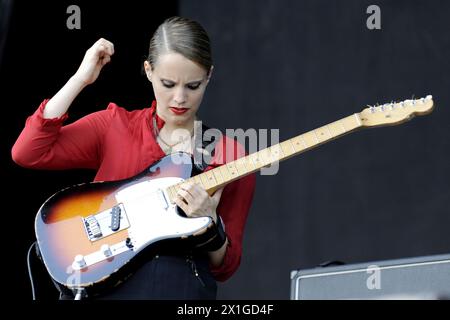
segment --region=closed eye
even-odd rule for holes
[[[165,80],[161,80],[162,83],[164,87],[168,88],[172,88],[174,87],[174,83],[170,81]]]
[[[192,90],[194,90],[198,89],[201,83],[202,82],[195,82],[197,83],[189,84],[188,83],[187,87]]]

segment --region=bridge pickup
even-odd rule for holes
[[[90,238],[92,239],[99,238],[102,236],[102,232],[101,231],[100,226],[95,216],[88,216],[84,221],[85,227],[89,237]]]
[[[119,203],[113,207],[89,216],[82,219],[88,239],[93,242],[104,238],[121,230],[128,228],[130,225],[123,203]]]

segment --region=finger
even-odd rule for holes
[[[196,198],[201,197],[205,197],[207,194],[206,190],[200,185],[197,183],[196,183],[192,185],[191,189],[189,189],[189,191],[195,199]]]
[[[113,55],[114,53],[114,45],[110,42],[108,41],[104,43],[105,48],[106,52],[110,55]]]
[[[180,187],[181,188],[185,190],[186,190],[190,189],[193,185],[193,183],[189,182],[185,182],[181,184]]]
[[[97,54],[101,55],[100,56],[104,54],[113,55],[114,53],[114,46],[111,42],[104,39],[100,39],[94,46],[96,50]]]
[[[102,60],[101,61],[101,65],[103,66],[110,62],[111,60],[110,56],[104,56]]]
[[[194,198],[193,197],[190,193],[183,189],[179,189],[177,194],[181,197],[189,204],[194,202]]]
[[[174,200],[175,204],[183,210],[187,216],[190,216],[190,211],[188,206],[181,198],[177,196]]]
[[[102,44],[98,46],[95,51],[96,55],[101,58],[107,55],[106,48],[103,44]]]
[[[190,183],[186,183],[180,186],[180,190],[183,190],[189,193],[193,197],[195,197],[194,192],[194,184]]]

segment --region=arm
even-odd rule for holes
[[[111,108],[90,114],[66,126],[62,125],[67,116],[66,114],[59,118],[49,119],[44,119],[43,111],[45,110],[47,101],[44,101],[39,107],[34,114],[27,119],[25,126],[15,143],[12,149],[12,158],[19,165],[27,168],[40,169],[61,169],[84,168],[97,169],[103,156],[102,141],[109,127],[116,108]]]
[[[221,198],[223,188],[218,190],[211,196],[209,196],[205,189],[198,184],[188,183],[180,186],[178,193],[178,197],[174,199],[176,204],[185,212],[187,216],[192,217],[210,216],[217,225],[219,217],[216,212],[217,207]],[[216,250],[208,252],[210,261],[212,265],[217,267],[220,266],[225,255],[228,239],[226,238],[222,247]]]
[[[47,104],[44,111],[44,119],[58,118],[65,114],[75,98],[86,86],[96,81],[102,68],[111,60],[111,57],[114,53],[113,44],[105,39],[100,39],[89,49],[88,49],[78,70],[69,80]]]
[[[255,187],[255,173],[228,184],[224,189],[217,190],[215,194],[210,197],[206,192],[204,188],[197,184],[188,183],[181,185],[178,191],[178,196],[174,200],[177,205],[190,217],[209,216],[216,222],[219,216],[222,218],[226,235],[226,240],[222,247],[214,251],[208,252],[211,268],[216,279],[220,281],[225,281],[236,271],[240,263],[242,248],[243,233],[248,214],[250,209]],[[245,154],[245,149],[236,142],[228,138],[224,138],[216,147],[213,162],[207,169],[208,170],[241,157]]]
[[[223,221],[225,232],[227,236],[227,240],[223,247],[216,251],[210,253],[211,270],[217,281],[224,281],[230,278],[236,271],[240,264],[242,252],[242,245],[245,226],[253,198],[256,181],[256,174],[251,174],[227,185],[223,190],[220,202],[216,211]],[[216,146],[213,164],[209,167],[212,168],[240,158],[246,155],[245,148],[238,142],[228,137],[224,136],[222,142]]]
[[[50,101],[44,101],[33,115],[27,119],[25,127],[14,145],[12,149],[12,159],[21,166],[40,169],[94,168],[98,165],[99,146],[103,133],[107,126],[108,118],[111,113],[103,112],[92,114],[68,126],[62,126],[63,121],[67,118],[66,112],[78,94],[88,85],[96,80],[103,66],[110,61],[110,57],[113,53],[112,43],[101,38],[88,50],[78,70]]]
[[[250,209],[254,193],[256,181],[256,175],[252,174],[243,178],[233,182],[225,187],[222,195],[222,199],[217,209],[217,213],[222,217],[227,238],[227,241],[222,248],[217,251],[210,253],[211,270],[215,278],[220,281],[224,281],[230,278],[236,271],[240,264],[242,252],[242,245],[245,225]],[[214,263],[216,258],[223,253],[220,264]]]

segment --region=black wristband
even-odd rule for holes
[[[225,231],[222,221],[221,217],[217,215],[217,221],[215,225],[216,232],[212,239],[202,248],[208,251],[215,251],[219,249],[223,246],[226,241],[227,237]]]

